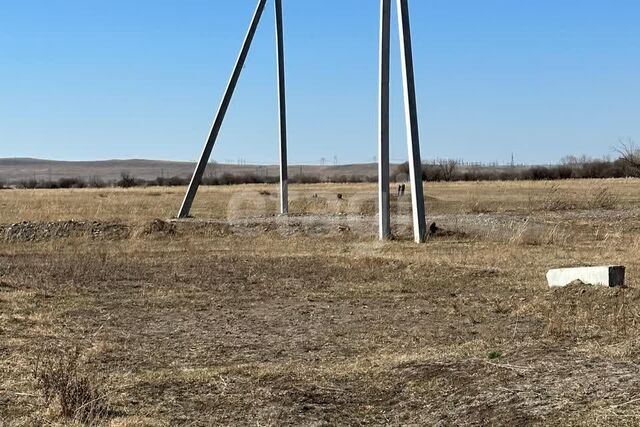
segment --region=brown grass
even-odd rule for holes
[[[375,240],[375,186],[366,185],[314,185],[293,187],[291,219],[276,218],[277,188],[264,185],[206,189],[197,200],[196,221],[167,223],[182,199],[181,189],[0,191],[0,246],[0,419],[10,426],[69,425],[58,405],[47,405],[32,374],[35,361],[44,348],[82,348],[82,368],[106,398],[112,412],[98,423],[115,426],[180,425],[638,425],[640,420],[640,342],[637,279],[640,232],[640,182],[635,179],[546,183],[457,183],[427,185],[427,212],[443,231],[420,247],[410,241],[408,198],[393,201],[395,242],[382,244]],[[552,291],[546,287],[544,272],[554,266],[625,263],[630,287],[616,290],[574,287]],[[551,197],[566,200],[566,207],[551,210],[547,204]]]
[[[101,390],[96,377],[81,371],[79,365],[80,352],[77,348],[69,352],[61,354],[53,349],[43,350],[36,360],[33,374],[36,387],[42,394],[46,409],[56,405],[61,416],[68,420],[84,424],[99,424],[112,414],[106,394]]]

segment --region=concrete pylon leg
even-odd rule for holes
[[[189,186],[178,215],[179,218],[185,218],[189,216],[192,205],[200,185],[214,146],[218,136],[239,79],[254,37],[266,4],[266,0],[259,0],[254,15],[237,60],[234,69],[215,118],[208,138],[206,142],[202,153],[193,175]]]
[[[417,243],[424,243],[426,236],[426,225],[422,173],[422,162],[421,158],[417,107],[414,70],[409,9],[408,0],[397,0],[398,17],[401,49],[404,96],[407,137],[413,209],[412,210],[413,218],[414,238]]]
[[[278,84],[279,100],[279,116],[280,148],[279,152],[280,158],[280,211],[282,215],[288,214],[288,169],[287,146],[287,124],[286,101],[285,61],[284,48],[284,40],[282,4],[282,0],[275,0],[276,35],[277,57]]]
[[[389,121],[390,99],[390,38],[391,16],[391,0],[380,0],[381,6],[380,16],[379,91],[378,167],[379,189],[379,240],[388,240],[391,236],[390,211],[390,173],[389,144],[390,130]]]

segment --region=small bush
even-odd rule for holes
[[[590,208],[613,209],[617,207],[619,203],[619,199],[615,194],[611,193],[607,187],[601,187],[594,192],[593,196],[589,202]]]
[[[185,178],[181,178],[176,176],[167,178],[159,177],[153,181],[149,182],[150,185],[171,187],[189,185],[189,180]]]
[[[470,213],[479,214],[483,214],[492,212],[492,210],[490,206],[486,203],[476,199],[473,199],[470,204],[469,211]]]
[[[95,378],[80,372],[78,365],[80,353],[77,348],[72,353],[52,355],[41,355],[36,362],[34,373],[37,389],[41,391],[46,406],[51,407],[55,402],[59,405],[62,416],[68,419],[87,424],[93,424],[108,417],[111,411],[105,395],[97,384]]]
[[[58,188],[68,189],[73,188],[85,188],[88,184],[80,178],[62,178],[57,181]]]
[[[557,223],[554,227],[548,228],[539,225],[537,226],[531,223],[528,217],[523,223],[515,227],[513,234],[509,239],[509,243],[518,245],[529,246],[554,245],[564,245],[571,236],[571,234],[564,230]]]
[[[23,189],[36,189],[38,186],[38,181],[34,179],[27,179],[29,180],[24,180],[20,181],[17,183],[17,187]]]
[[[303,184],[314,184],[323,182],[323,180],[318,176],[305,174],[307,175],[297,175],[290,179],[291,184],[292,183]]]
[[[121,179],[117,182],[117,186],[123,188],[130,188],[134,187],[138,185],[138,183],[135,178],[128,173],[126,172],[122,172],[121,175]]]
[[[490,351],[487,356],[489,360],[492,360],[499,359],[502,357],[502,353],[499,351]]]
[[[92,188],[104,188],[108,186],[108,184],[98,176],[92,176],[87,183],[87,187]]]
[[[572,210],[576,208],[575,204],[561,191],[556,184],[552,184],[549,188],[544,197],[542,204],[543,210],[548,211],[563,211]]]

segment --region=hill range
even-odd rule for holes
[[[8,184],[21,181],[34,179],[39,181],[56,180],[63,178],[81,178],[85,179],[98,178],[106,182],[118,180],[124,172],[136,178],[147,180],[152,180],[161,177],[176,177],[187,178],[192,175],[196,163],[190,162],[147,160],[141,159],[94,161],[60,161],[26,158],[2,158],[0,162],[0,181]],[[377,163],[365,163],[345,165],[289,165],[290,176],[303,175],[309,175],[318,176],[323,179],[341,176],[350,176],[373,177],[377,176]],[[207,169],[206,176],[219,176],[226,173],[237,175],[244,174],[254,174],[260,176],[278,177],[278,165],[241,165],[210,163]]]

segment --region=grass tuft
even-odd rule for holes
[[[60,410],[60,415],[66,419],[85,424],[93,425],[109,417],[112,411],[105,395],[94,376],[81,372],[79,368],[80,351],[76,348],[72,352],[52,355],[40,354],[36,361],[33,374],[36,382],[36,388],[41,392],[47,409],[57,405]]]
[[[492,360],[499,359],[502,357],[502,353],[499,351],[490,351],[487,356],[489,360]]]

